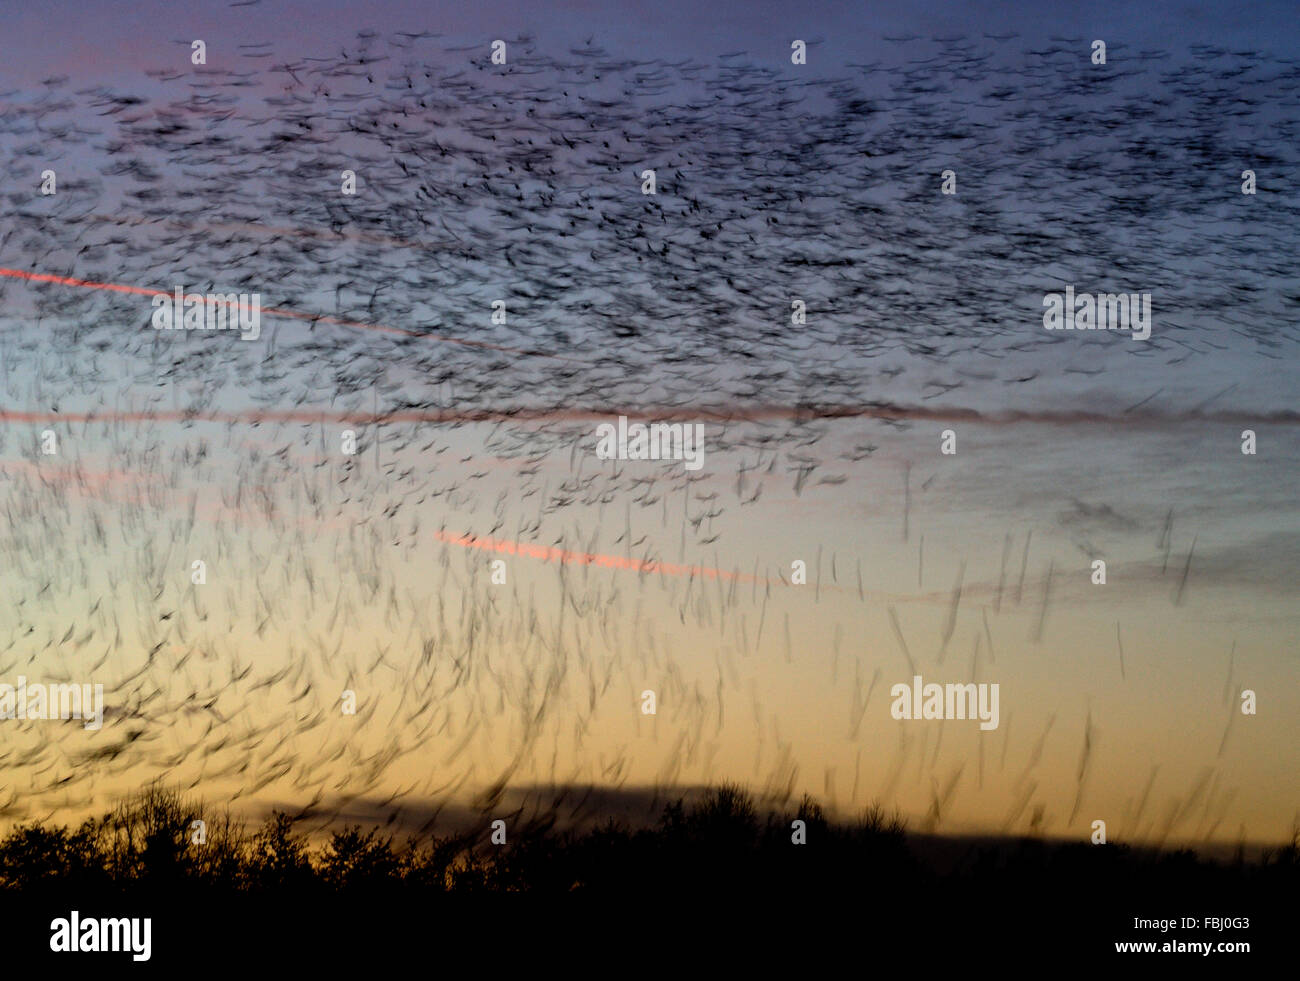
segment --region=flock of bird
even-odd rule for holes
[[[449,46],[434,34],[364,32],[340,51],[307,55],[207,38],[208,65],[192,65],[188,38],[129,90],[51,77],[34,90],[1,92],[0,337],[0,476],[8,597],[0,627],[0,679],[104,681],[105,728],[92,736],[74,723],[15,725],[0,751],[9,790],[0,810],[13,821],[88,811],[112,794],[160,777],[226,801],[278,801],[325,821],[364,806],[393,819],[458,795],[498,808],[517,785],[616,786],[637,772],[629,747],[643,727],[658,726],[661,784],[700,778],[728,699],[748,696],[735,653],[780,636],[785,557],[738,566],[769,501],[836,491],[859,475],[884,437],[948,412],[1055,411],[1068,379],[1154,363],[1167,393],[1209,371],[1224,350],[1285,362],[1297,338],[1294,284],[1300,61],[1205,46],[1174,53],[1110,47],[1108,65],[1093,65],[1083,37],[1030,45],[1012,38],[893,39],[878,60],[829,72],[740,51],[706,62],[621,56],[590,41],[557,50],[509,37],[503,66],[484,44]],[[1150,341],[1096,346],[1042,332],[1040,297],[1061,285],[1154,293],[1159,316]],[[620,416],[707,423],[707,465],[603,463],[591,453],[595,424]],[[261,339],[152,330],[148,291],[258,292],[264,309]],[[800,752],[778,738],[763,751],[769,790],[793,784]],[[624,710],[625,743],[583,734]],[[845,554],[824,586],[860,594]],[[660,715],[639,714],[641,688],[657,689]],[[505,542],[552,550],[540,559],[495,547]],[[1258,195],[1240,193],[1245,169],[1257,172]],[[358,696],[355,717],[339,708],[345,690]],[[39,193],[45,170],[56,172],[56,193]]]

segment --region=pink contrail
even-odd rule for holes
[[[729,572],[705,566],[684,565],[563,549],[557,547],[539,546],[517,541],[470,535],[457,535],[437,530],[434,535],[439,541],[464,547],[510,555],[521,555],[545,561],[564,564],[593,565],[601,567],[650,573],[658,572],[673,575],[687,575],[738,581],[768,583],[768,579],[735,572]]]
[[[458,535],[435,529],[432,536],[439,541],[465,548],[507,555],[517,555],[559,564],[588,565],[617,570],[693,577],[769,585],[791,586],[782,579],[776,579],[698,565],[686,565],[565,549],[470,534]],[[893,594],[873,590],[867,591],[874,599],[905,603],[914,602],[948,603],[951,599],[951,591],[933,591],[922,594]],[[846,594],[852,591],[850,587],[827,583],[819,587],[822,591]],[[975,587],[974,591],[991,595],[996,589],[991,583],[985,586]]]
[[[1125,412],[1013,410],[994,413],[959,407],[937,408],[890,405],[745,405],[728,407],[694,406],[638,407],[635,413],[662,421],[754,421],[766,419],[811,419],[864,418],[1000,425],[1022,423],[1055,425],[1092,424],[1159,427],[1189,423],[1218,423],[1236,425],[1293,425],[1300,422],[1300,412],[1253,413],[1239,410],[1210,413],[1129,413]],[[343,423],[365,425],[385,423],[500,422],[510,420],[603,420],[625,412],[617,409],[571,409],[536,408],[504,410],[400,410],[384,413],[331,413],[305,410],[224,412],[202,411],[86,413],[59,414],[0,410],[0,422],[74,422],[171,421]],[[351,328],[372,330],[585,365],[576,359],[427,333],[280,308],[264,307],[262,313]],[[0,275],[27,281],[146,296],[173,296],[172,291],[90,280],[0,267]]]
[[[487,343],[454,338],[418,331],[413,331],[382,324],[355,321],[324,315],[271,307],[261,307],[259,312],[269,315],[286,317],[345,327],[378,331],[515,354],[527,355],[582,364],[587,363],[574,359]],[[39,273],[0,267],[0,275],[35,282],[146,296],[173,296],[173,291],[94,281],[46,273]]]

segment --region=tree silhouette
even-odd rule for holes
[[[114,903],[133,897],[157,906],[207,899],[228,904],[267,901],[280,910],[348,900],[357,908],[420,908],[435,899],[445,916],[455,899],[483,893],[575,894],[680,903],[681,897],[800,897],[801,903],[856,892],[864,880],[886,883],[897,907],[933,909],[939,897],[970,911],[1035,897],[1068,895],[1081,906],[1105,907],[1122,881],[1126,895],[1170,902],[1187,895],[1212,895],[1227,908],[1292,895],[1300,879],[1300,832],[1257,862],[1212,863],[1192,853],[1028,839],[987,839],[936,846],[938,839],[910,837],[900,816],[874,804],[850,820],[836,820],[807,795],[792,810],[764,809],[742,786],[724,785],[666,803],[655,825],[633,829],[608,818],[585,827],[561,828],[552,814],[512,828],[505,846],[486,841],[486,818],[478,829],[447,837],[409,840],[400,850],[380,829],[352,825],[332,831],[316,849],[289,814],[276,810],[252,833],[228,812],[208,814],[204,842],[191,842],[191,824],[208,809],[155,783],[75,828],[28,823],[12,827],[0,841],[0,896],[59,904]],[[803,845],[792,840],[792,821],[804,821]]]

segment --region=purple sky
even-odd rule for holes
[[[710,58],[729,51],[746,49],[755,61],[787,59],[789,37],[819,42],[809,63],[814,67],[886,55],[890,46],[881,37],[912,33],[927,37],[1017,33],[1031,45],[1055,37],[1099,38],[1143,48],[1182,48],[1198,43],[1261,49],[1286,58],[1300,51],[1294,3],[1266,0],[1252,4],[1167,2],[1149,3],[976,2],[959,4],[921,0],[905,3],[778,2],[700,3],[695,0],[668,0],[652,3],[489,1],[470,4],[399,0],[366,4],[336,0],[263,0],[252,7],[207,3],[52,1],[36,5],[9,5],[5,11],[0,78],[10,85],[56,73],[105,78],[139,78],[143,67],[164,63],[174,41],[203,37],[212,51],[209,64],[216,64],[222,39],[244,44],[271,41],[277,51],[296,53],[354,41],[357,29],[431,31],[467,41],[532,34],[542,41],[565,42],[594,35],[610,51],[639,57]]]

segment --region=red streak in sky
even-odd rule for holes
[[[694,565],[681,565],[650,560],[643,560],[597,553],[590,553],[471,535],[458,535],[436,530],[433,537],[446,543],[509,555],[521,555],[563,564],[594,565],[600,567],[651,573],[698,576],[704,578],[767,583],[767,579],[737,572],[727,572],[709,567]]]
[[[527,355],[586,364],[574,359],[486,343],[447,337],[426,332],[408,330],[381,324],[353,321],[320,314],[313,314],[273,307],[261,307],[260,312],[269,315],[287,317],[338,326],[378,331],[412,337],[426,338],[438,341],[516,354]],[[97,290],[148,296],[174,296],[173,291],[93,281],[44,273],[38,273],[0,267],[0,275],[29,281]]]

